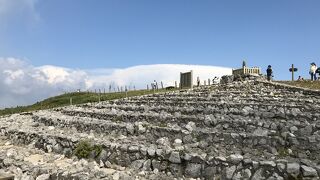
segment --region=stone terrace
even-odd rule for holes
[[[194,178],[203,179],[319,179],[320,171],[320,92],[257,80],[246,80],[217,85],[208,86],[187,90],[163,93],[104,102],[96,104],[85,104],[4,117],[0,119],[1,136],[7,144],[0,147],[0,154],[1,168],[20,177],[30,177],[30,179],[42,176],[48,179],[104,179],[190,179]],[[101,153],[86,160],[76,158],[73,154],[77,143],[88,139],[91,143],[102,147]],[[41,164],[29,164],[28,159],[33,153],[45,158]],[[60,167],[54,162],[58,160],[75,167],[68,171]],[[13,161],[20,156],[20,161]]]

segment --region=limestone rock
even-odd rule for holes
[[[303,165],[301,165],[302,172],[304,177],[317,177],[317,172],[314,168]]]
[[[188,163],[186,167],[185,172],[186,176],[187,176],[191,177],[196,178],[201,176],[201,164]]]
[[[176,164],[181,163],[180,155],[179,152],[174,151],[170,154],[169,161],[173,163],[178,163]]]

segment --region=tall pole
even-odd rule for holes
[[[294,64],[292,64],[292,81],[294,81]]]

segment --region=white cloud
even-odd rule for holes
[[[108,90],[109,85],[112,85],[112,90],[120,86],[127,86],[132,88],[134,86],[138,89],[145,89],[147,84],[149,84],[155,80],[159,82],[162,81],[165,86],[173,86],[175,81],[179,82],[179,78],[180,72],[185,72],[193,70],[194,74],[194,82],[198,76],[203,80],[217,76],[221,76],[227,74],[231,74],[231,70],[232,69],[212,66],[189,65],[169,64],[143,65],[120,69],[97,69],[89,70],[71,69],[47,65],[45,66],[35,67],[22,60],[11,58],[0,58],[0,108],[21,105],[31,104],[45,98],[67,92],[74,91],[78,89],[85,90],[104,89]]]

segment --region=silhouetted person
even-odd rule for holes
[[[271,78],[273,74],[273,71],[271,65],[268,65],[268,67],[266,71],[267,73],[267,80],[270,81],[271,81]]]
[[[201,78],[197,77],[197,87],[201,86],[200,85],[200,79]]]

